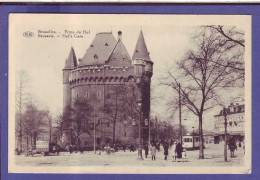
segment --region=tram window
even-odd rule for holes
[[[184,138],[184,142],[192,142],[192,138]]]

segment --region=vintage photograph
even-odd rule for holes
[[[9,18],[9,70],[8,171],[14,173],[117,173],[198,174],[247,174],[251,173],[251,16],[245,15],[166,15],[106,14],[50,14],[10,13]]]

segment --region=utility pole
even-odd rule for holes
[[[148,131],[149,129],[149,134],[148,143],[150,146],[151,142],[151,136],[150,125],[151,123],[150,122],[151,118],[149,114],[148,127],[149,125],[148,129],[149,127]]]
[[[179,89],[178,94],[179,92],[179,124],[180,128],[179,126],[180,130],[179,129],[180,136],[179,134],[180,138],[181,145],[182,143],[182,131],[181,116],[181,86],[179,82],[178,86],[179,84]]]
[[[225,137],[224,150],[224,160],[227,161],[227,116],[226,112],[227,114],[226,109],[225,107],[223,108],[224,122],[225,135],[224,139]]]
[[[95,108],[94,110],[94,152],[96,155],[96,123],[95,112]]]
[[[194,126],[192,126],[193,130],[192,140],[193,142],[193,150],[195,148],[194,137]]]
[[[140,113],[139,116],[139,144],[138,151],[138,155],[137,159],[139,160],[143,160],[142,153],[142,135],[141,133],[142,129],[141,125],[142,127],[142,120],[143,116],[142,111],[142,100],[140,100],[142,99],[138,100],[137,104],[139,108],[140,111],[138,112]]]

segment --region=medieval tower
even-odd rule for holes
[[[95,116],[98,125],[96,129],[96,140],[97,144],[101,143],[110,142],[112,137],[111,132],[111,125],[109,122],[105,122],[104,114],[99,112],[97,109],[104,106],[107,93],[110,87],[115,86],[128,86],[133,85],[137,87],[139,96],[142,103],[141,109],[142,115],[142,123],[143,129],[142,133],[143,141],[147,143],[149,136],[150,96],[150,90],[151,78],[153,74],[153,63],[150,58],[144,38],[142,30],[140,32],[132,58],[129,55],[122,41],[122,32],[118,30],[118,35],[117,39],[113,36],[112,32],[104,32],[98,33],[86,51],[85,55],[81,58],[77,59],[73,47],[71,48],[63,70],[63,109],[72,105],[74,98],[84,98],[88,100],[91,105],[96,109]],[[127,117],[123,122],[117,123],[116,127],[116,141],[123,143],[136,143],[137,141],[135,131],[132,130],[136,127]],[[82,145],[89,145],[93,140],[93,132],[90,134],[83,134],[80,140]],[[66,137],[67,144],[71,143],[71,137]]]

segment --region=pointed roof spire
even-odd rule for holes
[[[141,29],[138,40],[136,44],[136,45],[132,59],[136,59],[141,58],[147,61],[151,61],[148,50],[147,49],[147,48],[144,38],[142,30]]]
[[[72,46],[68,57],[66,60],[64,69],[74,69],[77,65],[77,60],[74,49],[73,48]]]

